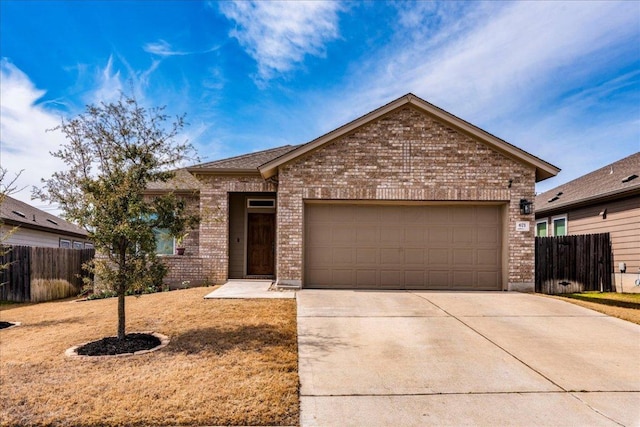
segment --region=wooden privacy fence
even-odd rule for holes
[[[612,249],[609,232],[600,234],[576,235],[553,237],[536,237],[535,246],[535,291],[547,294],[556,294],[589,291],[614,291],[612,280]]]
[[[94,258],[95,249],[76,249],[18,246],[9,246],[6,254],[0,256],[0,264],[9,265],[7,269],[0,271],[0,300],[5,300],[19,302],[34,302],[47,301],[77,295],[83,287],[82,277],[87,276],[87,272],[81,268],[84,263]]]

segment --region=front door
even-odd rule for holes
[[[270,276],[274,275],[275,229],[275,213],[248,213],[247,240],[247,275],[259,275]]]

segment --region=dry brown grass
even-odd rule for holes
[[[607,299],[620,301],[621,303],[628,302],[633,303],[638,300],[638,296],[627,296],[627,294],[617,295],[610,295],[604,298],[594,295],[590,298],[576,298],[576,295],[580,295],[584,296],[590,294],[573,294],[567,296],[557,295],[551,296],[560,299],[610,316],[615,317],[638,324],[640,324],[640,309],[634,308],[630,305],[625,307],[621,306],[612,305],[611,301],[607,302]]]
[[[23,322],[22,326],[0,331],[0,424],[4,426],[43,425],[70,426],[223,425],[297,425],[299,416],[295,304],[293,300],[203,300],[213,288],[196,288],[127,298],[127,332],[154,331],[170,336],[171,343],[162,350],[145,355],[97,360],[69,360],[62,353],[73,345],[116,334],[116,298],[83,302],[56,302],[14,307],[10,305],[0,307],[0,320]]]

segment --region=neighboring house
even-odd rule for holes
[[[0,217],[2,221],[2,236],[7,236],[2,242],[3,244],[45,247],[56,247],[81,249],[94,247],[87,238],[87,231],[73,224],[16,199],[7,196],[0,206]],[[13,228],[14,232],[9,234]]]
[[[610,232],[613,252],[613,271],[617,289],[629,290],[640,277],[640,152],[632,155],[536,196],[535,209],[537,236],[553,236],[587,234]],[[622,287],[619,265],[622,261],[626,264],[626,275],[622,276]]]
[[[168,257],[177,261],[176,266],[194,264],[207,280],[215,282],[245,278],[274,278],[279,286],[318,288],[498,290],[534,290],[534,219],[529,205],[535,197],[535,183],[558,174],[558,168],[411,94],[400,98],[304,145],[283,147],[197,165],[186,169],[200,180],[199,197],[201,217],[199,235],[191,257]]]

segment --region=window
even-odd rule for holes
[[[156,245],[156,254],[161,255],[173,255],[175,251],[175,242],[172,236],[170,236],[168,229],[154,229],[153,232],[155,237]]]
[[[542,221],[540,221],[536,222],[536,237],[547,237],[548,235],[548,223],[546,218]]]
[[[62,248],[71,248],[71,241],[69,240],[64,239],[60,239],[59,242],[59,247]]]
[[[247,202],[247,207],[250,208],[274,208],[275,206],[275,199],[248,199]]]
[[[93,249],[94,247],[95,246],[91,243],[89,243],[85,242],[84,244],[84,248],[87,249]]]
[[[83,244],[82,242],[74,241],[73,244],[73,249],[83,249]]]
[[[563,236],[567,235],[567,218],[566,216],[564,217],[558,217],[553,219],[553,236]]]

